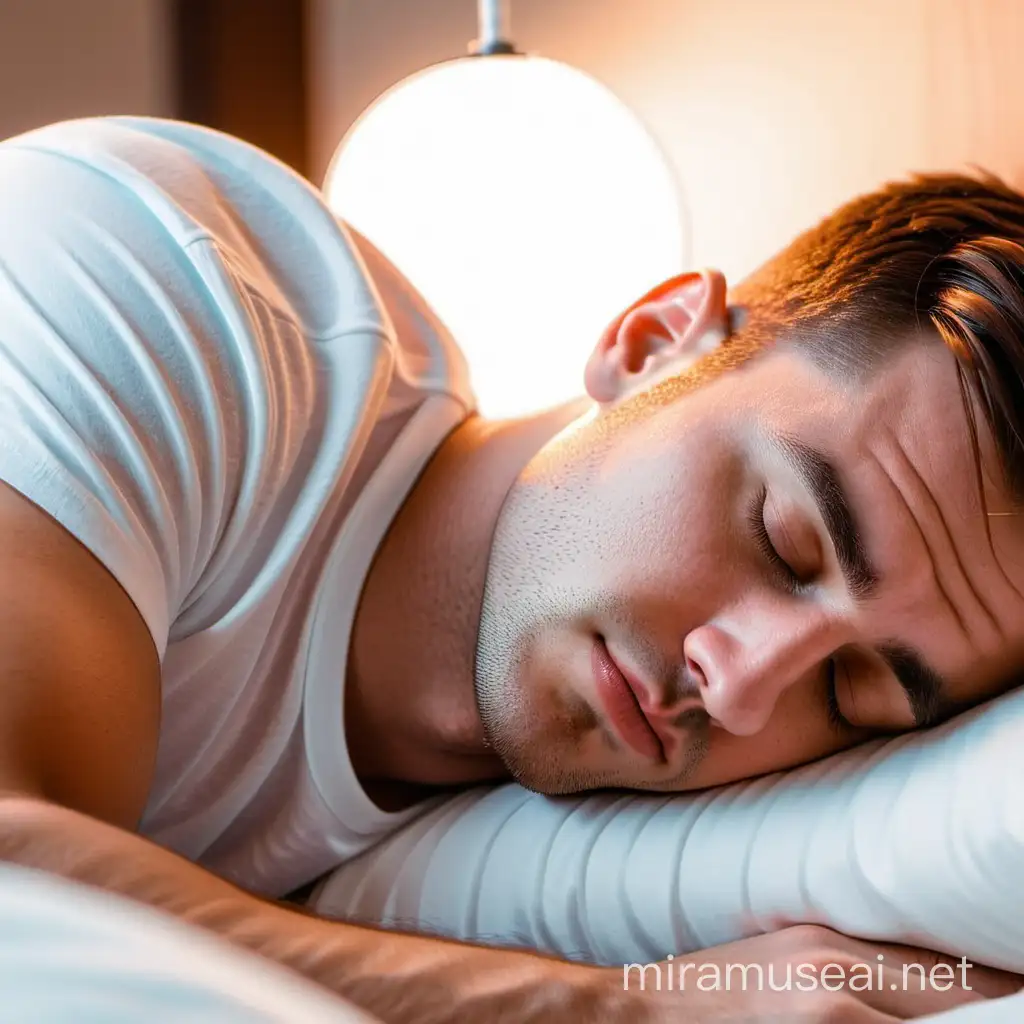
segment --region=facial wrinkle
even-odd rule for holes
[[[1002,580],[1018,599],[1024,602],[1024,592],[1015,583],[1003,566],[996,554],[990,526],[986,516],[986,536],[990,553]]]
[[[893,450],[906,472],[906,477],[919,502],[930,509],[939,525],[952,561],[951,572],[956,571],[993,629],[998,633],[1002,632],[996,617],[982,596],[973,585],[942,509],[908,454],[897,437],[892,436]],[[970,641],[972,631],[958,605],[949,592],[938,566],[939,560],[935,557],[934,546],[929,541],[921,524],[921,517],[916,514],[895,480],[895,474],[889,474],[893,484],[910,512],[911,518],[917,531],[930,555],[931,573],[938,590],[957,622],[963,635]]]

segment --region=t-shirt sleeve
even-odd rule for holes
[[[229,515],[238,460],[237,398],[230,383],[239,375],[224,364],[231,352],[210,342],[220,329],[217,306],[190,256],[190,246],[208,246],[208,240],[170,237],[167,226],[126,183],[74,157],[7,145],[0,146],[0,478],[53,517],[105,565],[137,606],[163,658],[175,618],[187,603]]]

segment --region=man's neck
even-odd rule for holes
[[[430,787],[456,786],[506,778],[504,766],[487,746],[475,703],[473,676],[478,624],[493,534],[506,494],[526,464],[552,437],[591,407],[584,399],[522,420],[489,422],[473,416],[447,437],[416,484],[391,526],[371,566],[354,622],[345,692],[345,717],[350,757],[357,773],[370,790],[396,783]]]

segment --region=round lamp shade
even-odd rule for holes
[[[685,233],[676,181],[655,142],[624,104],[591,77],[560,63],[535,56],[467,57],[428,68],[391,88],[358,120],[335,154],[323,188],[329,206],[385,253],[431,304],[465,352],[482,413],[494,417],[522,415],[580,395],[586,356],[614,317],[657,283],[685,269]]]

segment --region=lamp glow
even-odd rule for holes
[[[391,88],[357,121],[336,152],[323,187],[328,205],[385,253],[431,304],[465,352],[482,413],[496,417],[522,415],[580,395],[584,362],[600,334],[616,315],[657,283],[685,269],[684,227],[676,182],[656,143],[623,103],[591,77],[554,60],[518,55],[470,56],[431,67]]]

